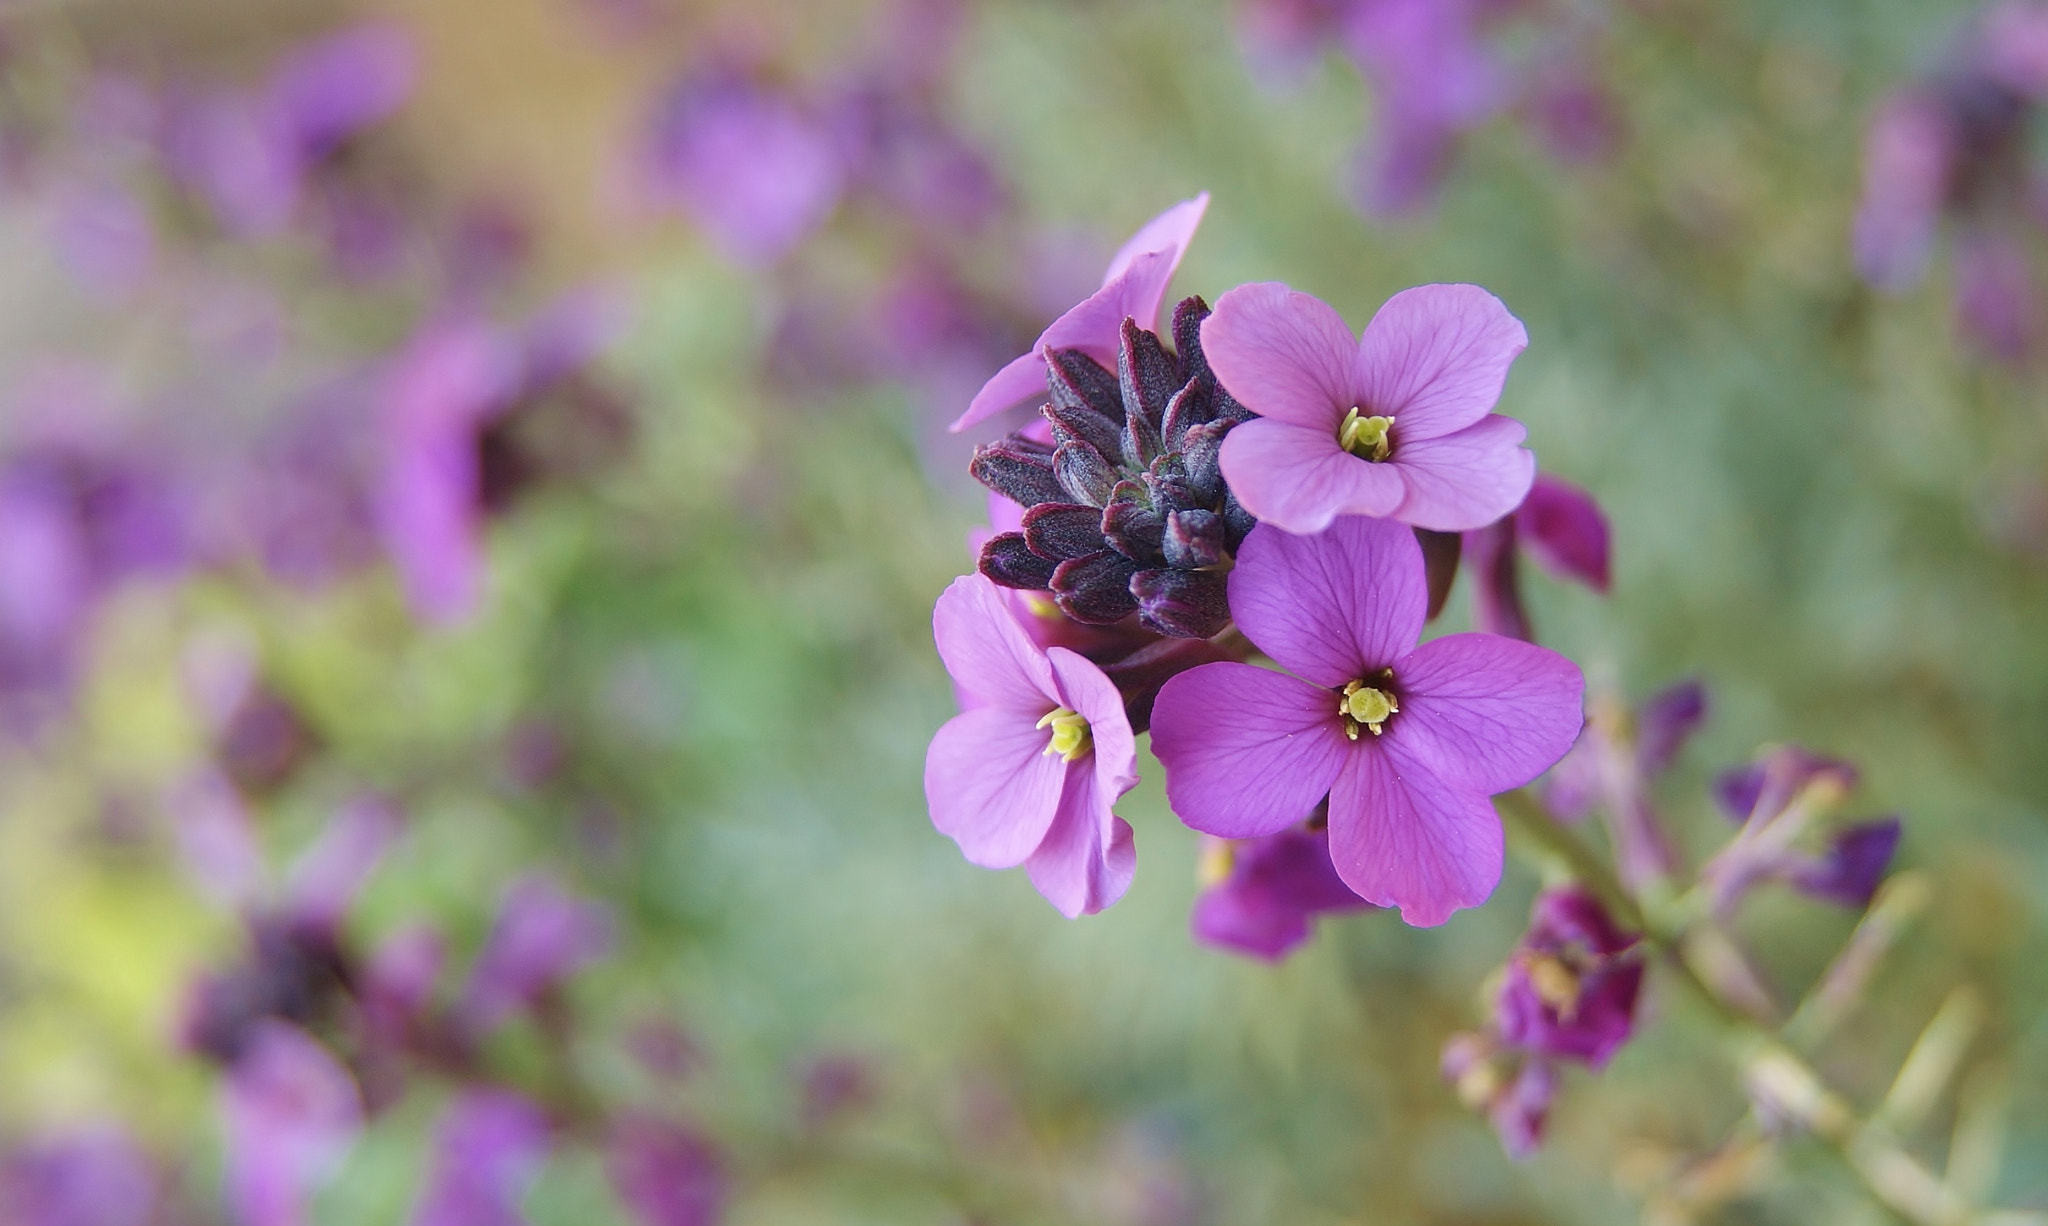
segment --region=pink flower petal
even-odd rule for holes
[[[1275,834],[1296,824],[1327,792],[1338,773],[1348,744],[1337,720],[1336,695],[1300,680],[1245,664],[1222,662],[1202,666],[1171,679],[1162,689],[1152,715],[1153,751],[1166,769],[1166,788],[1173,811],[1193,829],[1228,838],[1252,838]]]
[[[1527,434],[1522,424],[1511,418],[1492,414],[1454,434],[1414,441],[1399,436],[1391,464],[1405,482],[1408,492],[1393,516],[1408,524],[1438,531],[1465,531],[1485,527],[1513,511],[1527,495],[1535,474],[1535,455],[1519,445]]]
[[[1255,419],[1236,426],[1224,439],[1220,459],[1223,474],[1244,507],[1259,519],[1292,533],[1309,534],[1319,532],[1340,515],[1391,515],[1408,492],[1395,465],[1375,464],[1341,450],[1332,431],[1299,427],[1275,420]]]
[[[985,707],[963,713],[940,728],[929,747],[925,775],[926,796],[934,826],[958,843],[969,862],[985,867],[1003,870],[1023,863],[1044,839],[1058,807],[1067,766],[1058,755],[1045,754],[1052,734],[1034,726],[1038,716],[999,707]]]
[[[1517,532],[1523,545],[1538,562],[1555,575],[1576,580],[1604,594],[1610,588],[1610,536],[1608,523],[1598,504],[1586,490],[1554,477],[1539,474],[1515,516]]]
[[[1523,786],[1557,763],[1571,749],[1583,722],[1584,679],[1579,668],[1565,657],[1540,646],[1494,635],[1469,633],[1446,636],[1424,644],[1395,666],[1400,712],[1387,726],[1385,741],[1450,788],[1489,795]]]
[[[1360,403],[1375,413],[1397,417],[1398,438],[1404,443],[1454,433],[1484,418],[1497,405],[1510,365],[1528,343],[1526,330],[1494,295],[1475,285],[1424,285],[1395,294],[1380,309],[1367,327],[1357,350],[1355,384]]]
[[[1483,904],[1498,883],[1502,868],[1504,837],[1500,822],[1488,798],[1456,791],[1434,775],[1432,765],[1409,760],[1390,736],[1375,743],[1359,742],[1332,786],[1329,823],[1332,859],[1344,881],[1363,898],[1378,905],[1400,908],[1404,922],[1424,927],[1442,924],[1455,910]],[[1405,707],[1397,722],[1408,717]]]
[[[1278,281],[1237,286],[1223,294],[1201,329],[1203,351],[1219,381],[1238,400],[1260,416],[1325,434],[1333,441],[1346,411],[1357,404],[1352,371],[1357,347],[1352,332],[1335,310],[1312,295],[1294,291]]]
[[[1144,225],[1113,257],[1105,274],[1103,285],[1107,286],[1125,273],[1140,255],[1158,252],[1170,252],[1173,264],[1166,270],[1169,279],[1187,245],[1191,242],[1205,213],[1210,197],[1206,191],[1196,197],[1172,206]],[[1149,328],[1148,318],[1155,320],[1166,282],[1161,279],[1152,299],[1152,309],[1149,315],[1133,315]]]
[[[978,574],[957,578],[939,598],[934,612],[934,634],[939,654],[958,687],[979,701],[1016,711],[1030,711],[1032,720],[1059,705],[1052,669],[1041,651],[1019,625],[1004,591],[985,577]]]
[[[1266,654],[1307,681],[1332,690],[1392,664],[1412,651],[1426,618],[1428,591],[1420,547],[1410,529],[1394,521],[1346,516],[1315,537],[1297,537],[1262,524],[1247,537],[1228,583],[1231,609],[1240,629]]]
[[[1097,775],[1087,761],[1077,761],[1069,766],[1066,785],[1056,815],[1040,846],[1025,863],[1033,886],[1067,918],[1097,913],[1119,900],[1133,879],[1135,864],[1133,832],[1127,823],[1111,814],[1111,798],[1100,788]]]
[[[1047,366],[1038,349],[1014,359],[997,372],[977,393],[964,413],[950,425],[949,431],[957,433],[1032,397],[1047,395]]]

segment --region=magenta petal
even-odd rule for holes
[[[1329,821],[1332,858],[1340,875],[1358,895],[1380,906],[1400,908],[1404,922],[1424,927],[1442,924],[1455,910],[1479,905],[1489,897],[1501,877],[1504,837],[1500,820],[1487,797],[1457,791],[1435,776],[1432,763],[1414,761],[1390,735],[1377,743],[1361,743],[1349,755],[1331,790]],[[1397,722],[1408,717],[1405,707]]]
[[[948,429],[952,432],[959,432],[1032,397],[1046,394],[1047,364],[1036,349],[1008,363],[984,384],[967,409]]]
[[[1549,769],[1570,750],[1582,726],[1584,681],[1580,669],[1566,658],[1543,647],[1500,636],[1468,633],[1441,637],[1419,647],[1395,666],[1400,712],[1387,727],[1386,742],[1449,787],[1489,795],[1522,786]]]
[[[1244,507],[1260,520],[1297,535],[1318,533],[1341,515],[1391,515],[1408,492],[1395,465],[1372,463],[1341,450],[1332,431],[1299,427],[1275,420],[1255,419],[1236,426],[1224,440],[1220,458],[1223,474]]]
[[[1059,756],[1045,754],[1051,734],[1034,726],[1038,716],[990,706],[963,713],[940,728],[929,747],[925,776],[926,795],[934,826],[957,842],[970,863],[1001,870],[1023,863],[1042,842],[1058,807],[1066,765]]]
[[[1604,594],[1610,587],[1610,533],[1606,517],[1590,494],[1573,484],[1539,473],[1514,518],[1521,543],[1539,563],[1554,574],[1576,580]]]
[[[1033,720],[1058,704],[1052,669],[1042,652],[1019,625],[1005,591],[980,574],[958,577],[939,598],[934,613],[934,637],[940,655],[957,686],[980,702],[1020,711],[1030,710]]]
[[[1217,377],[1236,399],[1260,416],[1328,435],[1334,448],[1336,432],[1347,410],[1356,404],[1352,373],[1356,344],[1349,328],[1335,310],[1311,295],[1291,290],[1283,283],[1267,282],[1239,286],[1224,293],[1201,328],[1202,349]]]
[[[1025,863],[1033,886],[1068,918],[1099,912],[1119,900],[1132,880],[1136,863],[1132,831],[1128,824],[1111,814],[1111,798],[1102,791],[1088,761],[1071,763],[1056,815],[1040,846]]]
[[[1402,443],[1443,436],[1463,429],[1489,415],[1498,401],[1511,364],[1529,343],[1525,328],[1494,295],[1473,284],[1424,285],[1397,293],[1382,306],[1368,325],[1357,349],[1355,384],[1361,403],[1375,413],[1394,416]]]
[[[1121,277],[1139,256],[1157,252],[1171,253],[1171,263],[1166,271],[1167,280],[1178,265],[1181,255],[1192,239],[1204,215],[1210,198],[1206,191],[1196,197],[1172,206],[1144,225],[1113,257],[1105,274],[1103,285],[1107,286]],[[1145,315],[1134,314],[1141,326],[1154,331],[1158,307],[1167,281],[1162,278],[1153,294],[1151,311]]]
[[[1275,834],[1296,824],[1328,791],[1339,770],[1348,743],[1338,725],[1335,695],[1299,680],[1245,664],[1222,662],[1201,666],[1173,678],[1162,688],[1151,718],[1152,749],[1165,768],[1167,796],[1174,811],[1190,828],[1228,838],[1251,838]]]
[[[1522,423],[1502,415],[1491,415],[1457,433],[1412,441],[1400,435],[1391,465],[1406,482],[1407,494],[1393,515],[1405,523],[1432,530],[1461,532],[1485,527],[1515,510],[1529,492],[1535,473],[1534,454],[1519,445],[1527,435]]]
[[[1294,536],[1262,524],[1245,539],[1229,581],[1230,606],[1241,631],[1266,654],[1310,683],[1333,689],[1385,667],[1412,651],[1424,623],[1429,598],[1421,548],[1408,527],[1386,520],[1347,516],[1316,537]]]

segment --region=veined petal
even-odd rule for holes
[[[1348,756],[1331,792],[1329,822],[1332,858],[1340,876],[1358,895],[1380,906],[1400,908],[1404,922],[1424,927],[1442,924],[1456,910],[1484,903],[1498,883],[1502,869],[1504,837],[1500,821],[1487,797],[1459,791],[1431,773],[1429,765],[1407,758],[1389,736],[1376,743],[1361,743]],[[1405,706],[1396,723],[1409,717]]]
[[[972,400],[966,411],[950,425],[949,431],[957,433],[1035,396],[1046,394],[1046,362],[1035,347],[1032,352],[1012,360],[988,380]]]
[[[1058,807],[1068,764],[1058,755],[1045,753],[1051,734],[1035,726],[1037,716],[997,707],[984,707],[963,713],[939,728],[926,755],[925,788],[933,825],[958,843],[969,862],[1000,870],[1023,863],[1043,840]]]
[[[1355,384],[1362,405],[1373,413],[1395,416],[1403,443],[1442,436],[1466,428],[1491,413],[1499,399],[1511,364],[1528,343],[1526,330],[1497,297],[1475,285],[1439,284],[1406,289],[1389,299],[1370,322],[1357,349]]]
[[[1386,742],[1408,760],[1454,789],[1490,795],[1524,785],[1551,767],[1570,750],[1582,726],[1584,681],[1578,666],[1547,648],[1497,635],[1467,633],[1444,636],[1421,646],[1395,666],[1400,712],[1387,727]]]
[[[1245,664],[1221,662],[1195,668],[1166,682],[1152,711],[1153,750],[1166,770],[1166,789],[1174,812],[1191,828],[1230,839],[1273,835],[1293,825],[1322,798],[1337,775],[1348,744],[1338,722],[1335,694],[1294,678]]]
[[[1135,739],[1128,720],[1123,699],[1116,685],[1093,663],[1069,649],[1054,646],[1047,654],[1055,675],[1060,704],[1086,718],[1090,726],[1095,781],[1107,805],[1136,785],[1138,778],[1135,768]]]
[[[1341,515],[1392,515],[1408,492],[1395,465],[1375,464],[1341,450],[1333,430],[1308,429],[1275,420],[1255,419],[1234,427],[1223,441],[1219,458],[1223,475],[1243,506],[1259,519],[1292,533],[1313,534],[1322,530]]]
[[[1059,704],[1052,668],[1039,648],[1021,628],[1002,589],[980,574],[958,577],[939,598],[934,613],[934,635],[938,651],[957,687],[983,702],[1020,711],[1030,710],[1033,719]]]
[[[1455,433],[1416,441],[1401,437],[1389,466],[1400,474],[1407,492],[1393,516],[1404,522],[1437,531],[1466,531],[1484,527],[1514,511],[1528,493],[1535,476],[1534,453],[1519,445],[1527,435],[1521,423],[1507,416],[1491,415]]]
[[[1424,623],[1428,601],[1427,582],[1420,546],[1407,526],[1388,520],[1346,516],[1315,537],[1295,536],[1262,523],[1245,539],[1229,581],[1231,609],[1241,630],[1266,654],[1307,681],[1332,689],[1389,666],[1412,650]]]
[[[1310,294],[1293,291],[1279,281],[1238,286],[1224,293],[1201,327],[1202,348],[1213,372],[1233,397],[1260,416],[1327,434],[1333,442],[1345,412],[1356,404],[1352,373],[1356,343],[1348,327],[1335,310]]]
[[[1099,912],[1116,902],[1126,891],[1134,875],[1135,853],[1131,827],[1111,812],[1111,797],[1098,786],[1098,775],[1087,762],[1077,761],[1069,766],[1067,783],[1054,819],[1041,844],[1026,862],[1027,872],[1035,888],[1068,918]]]

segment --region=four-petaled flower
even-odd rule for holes
[[[1318,533],[1341,515],[1389,517],[1417,527],[1448,532],[1484,528],[1515,509],[1529,491],[1535,471],[1521,423],[1493,412],[1512,361],[1527,346],[1527,332],[1496,297],[1475,285],[1427,285],[1403,291],[1386,301],[1357,341],[1336,311],[1314,297],[1275,282],[1239,286],[1224,294],[1201,330],[1210,367],[1233,397],[1259,417],[1234,429],[1221,450],[1222,473],[1243,506],[1259,519],[1292,533]]]
[[[957,579],[938,600],[933,624],[938,650],[968,708],[939,729],[929,749],[924,782],[932,820],[978,866],[1002,869],[1024,864],[1035,887],[1068,917],[1097,912],[1119,899],[1131,880],[1135,859],[1131,828],[1110,811],[1114,801],[1136,784],[1135,742],[1118,689],[1091,661],[1061,647],[1041,649],[1019,625],[1007,592],[978,574]]]
[[[1421,551],[1410,529],[1388,520],[1347,517],[1315,537],[1297,537],[1263,524],[1247,538],[1228,583],[1231,608],[1242,633],[1295,677],[1237,662],[1204,665],[1167,682],[1153,712],[1151,731],[1172,807],[1187,825],[1224,838],[1258,838],[1286,829],[1328,793],[1330,850],[1339,875],[1361,898],[1398,909],[1409,924],[1434,925],[1489,897],[1501,874],[1504,833],[1488,797],[1527,783],[1566,754],[1582,725],[1583,676],[1572,662],[1541,647],[1492,635],[1458,633],[1416,646],[1425,619],[1427,588]]]

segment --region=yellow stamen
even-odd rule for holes
[[[1339,712],[1343,718],[1346,733],[1350,740],[1357,740],[1359,727],[1363,725],[1375,736],[1382,735],[1384,722],[1399,709],[1397,700],[1392,693],[1365,684],[1362,680],[1348,683],[1340,697]]]
[[[1362,416],[1359,409],[1355,407],[1348,411],[1340,426],[1338,440],[1343,450],[1373,462],[1386,461],[1391,449],[1390,431],[1396,420],[1393,416]]]
[[[1552,956],[1539,954],[1528,957],[1525,965],[1531,986],[1542,1001],[1558,1013],[1561,1019],[1570,1021],[1578,1007],[1581,984],[1578,974],[1562,960]]]
[[[1088,755],[1092,749],[1092,734],[1086,718],[1062,706],[1046,714],[1035,727],[1042,728],[1051,726],[1052,732],[1045,754],[1058,754],[1067,762],[1073,762]]]
[[[1232,841],[1211,836],[1204,836],[1197,866],[1197,880],[1199,885],[1205,888],[1215,887],[1228,879],[1233,868],[1236,855],[1236,845]]]

